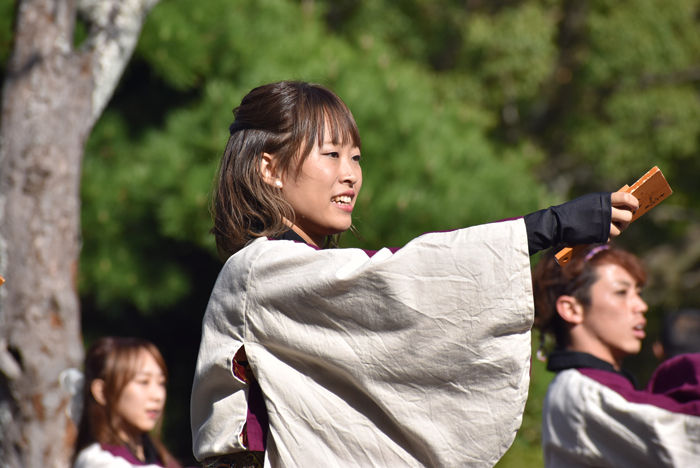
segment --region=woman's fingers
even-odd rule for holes
[[[632,219],[634,213],[639,207],[639,202],[633,195],[623,192],[615,192],[611,194],[611,203],[612,207],[611,218],[611,224],[610,237],[616,237],[628,226]]]
[[[625,207],[632,211],[636,211],[639,207],[639,202],[636,197],[629,193],[623,192],[613,192],[611,195],[611,205],[614,207]]]
[[[608,240],[611,238],[619,236],[621,232],[625,229],[626,229],[627,225],[622,226],[614,222],[612,224],[611,222],[610,237]]]

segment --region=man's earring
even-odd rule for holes
[[[275,183],[276,187],[281,188],[282,186],[282,182],[278,180]]]

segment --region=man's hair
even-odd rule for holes
[[[587,310],[591,303],[590,288],[599,279],[596,269],[600,266],[610,264],[617,265],[625,269],[634,279],[641,288],[645,285],[647,277],[643,264],[636,256],[624,250],[604,245],[589,250],[577,256],[568,264],[561,266],[556,262],[553,249],[543,256],[533,272],[533,288],[535,307],[535,319],[534,324],[542,334],[547,333],[554,335],[557,348],[565,348],[569,342],[568,329],[564,321],[556,310],[556,303],[558,298],[565,295],[575,297]]]

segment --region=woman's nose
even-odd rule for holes
[[[164,400],[166,396],[166,392],[165,388],[161,385],[156,385],[156,387],[152,389],[151,394],[151,398],[156,401],[162,401]]]
[[[341,169],[340,178],[341,183],[348,183],[351,187],[357,182],[359,178],[357,173],[358,169],[349,164],[344,164]]]
[[[355,184],[356,183],[358,179],[357,175],[353,172],[347,171],[342,177],[342,181],[344,182],[348,182],[351,186]]]

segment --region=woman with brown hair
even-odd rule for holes
[[[228,143],[220,164],[214,201],[214,233],[221,256],[228,259],[216,283],[205,315],[191,403],[194,454],[206,467],[259,466],[492,466],[510,445],[520,424],[528,389],[532,306],[529,254],[558,243],[602,243],[625,227],[639,203],[629,194],[598,193],[520,218],[471,228],[421,235],[402,248],[373,251],[334,248],[336,236],[352,227],[352,215],[362,184],[360,135],[352,114],[340,98],[323,86],[300,82],[278,82],[252,89],[235,110]]]
[[[128,468],[135,466],[178,468],[181,467],[158,439],[160,429],[166,396],[167,369],[163,358],[156,346],[147,341],[135,338],[107,337],[98,340],[89,348],[85,361],[83,399],[84,405],[79,425],[74,468]]]
[[[603,245],[591,249],[562,268],[551,255],[541,259],[534,272],[535,324],[540,330],[543,343],[545,334],[553,335],[557,349],[548,356],[547,370],[557,372],[545,399],[542,418],[542,441],[546,467],[677,467],[696,466],[700,457],[700,354],[685,354],[666,361],[656,370],[645,390],[638,389],[634,377],[621,366],[625,357],[639,353],[645,333],[647,305],[639,295],[646,282],[646,272],[640,260],[629,252]]]

